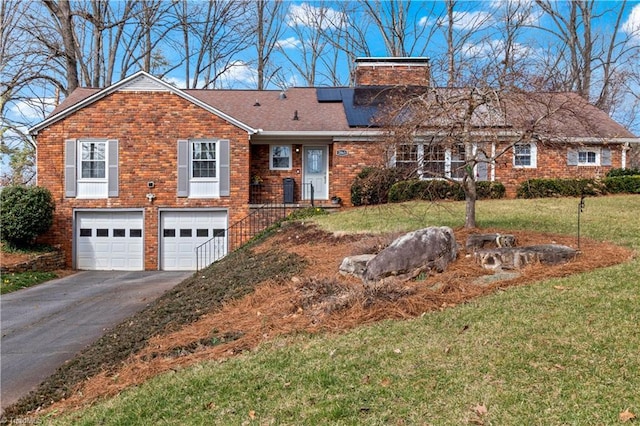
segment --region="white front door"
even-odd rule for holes
[[[328,146],[305,146],[303,150],[304,160],[303,167],[304,199],[311,199],[310,186],[309,184],[313,185],[314,199],[319,200],[326,200],[329,198],[328,193]]]
[[[227,211],[166,211],[161,213],[161,270],[197,270],[196,247],[211,240],[206,246],[206,264],[200,261],[201,268],[226,255],[227,249],[227,239],[226,235],[227,223]]]
[[[75,253],[75,268],[83,270],[144,270],[143,253],[143,212],[81,211],[76,214],[76,225],[75,236],[76,240]]]

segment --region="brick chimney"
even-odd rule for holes
[[[355,60],[356,65],[355,74],[355,86],[385,86],[394,85],[426,86],[430,85],[430,75],[429,58],[423,57],[362,57]]]

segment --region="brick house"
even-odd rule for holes
[[[363,167],[413,162],[417,168],[438,167],[453,177],[458,153],[444,148],[427,157],[425,145],[418,142],[405,153],[403,147],[390,154],[387,145],[380,143],[382,131],[372,121],[381,105],[371,102],[357,103],[360,91],[372,91],[399,85],[428,86],[429,67],[427,58],[363,58],[357,61],[354,87],[292,88],[285,91],[227,90],[181,90],[142,71],[104,89],[78,88],[43,121],[30,130],[37,142],[37,183],[51,190],[56,204],[53,226],[42,241],[62,247],[68,267],[79,269],[164,270],[194,270],[203,265],[194,252],[201,244],[208,252],[204,265],[220,257],[250,236],[247,232],[233,238],[231,234],[264,205],[275,203],[289,208],[313,204],[331,206],[330,199],[336,195],[349,205],[351,183]],[[577,96],[565,94],[590,125],[578,125],[564,117],[556,119],[555,138],[537,139],[516,146],[497,161],[478,165],[478,179],[502,181],[512,196],[519,181],[534,177],[603,176],[609,168],[625,167],[628,145],[639,141],[634,135]],[[480,142],[484,150],[497,152],[510,142],[506,132],[504,141]]]

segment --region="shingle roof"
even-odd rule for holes
[[[365,87],[291,88],[283,92],[276,90],[207,90],[195,89],[181,90],[173,88],[171,90],[214,112],[254,129],[270,132],[339,132],[377,127],[377,117],[384,103],[390,96],[424,94],[428,91],[435,96],[458,96],[464,90],[418,87],[369,86]],[[529,93],[502,96],[498,105],[489,105],[478,112],[473,125],[480,127],[496,126],[521,131],[536,122],[536,133],[549,137],[596,138],[636,138],[633,134],[602,111],[574,93]],[[34,128],[39,129],[57,120],[56,115],[63,117],[75,108],[100,97],[100,92],[109,93],[117,84],[106,89],[78,88],[62,102],[42,124]],[[437,119],[424,127],[438,127]],[[153,77],[140,73],[144,77],[157,80]]]
[[[350,130],[341,103],[322,103],[318,101],[315,88],[291,88],[286,91],[230,90],[184,90],[188,94],[241,121],[255,128],[267,131],[341,131]]]

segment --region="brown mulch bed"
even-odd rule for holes
[[[528,266],[520,277],[487,285],[471,284],[475,278],[489,273],[477,265],[463,250],[456,261],[444,273],[406,282],[367,288],[356,278],[342,276],[337,272],[342,259],[349,255],[377,252],[390,243],[397,235],[336,235],[294,222],[252,249],[257,256],[281,250],[305,259],[305,268],[293,274],[268,278],[243,297],[231,299],[181,326],[175,326],[151,337],[115,368],[105,368],[77,385],[73,394],[51,406],[48,411],[55,410],[59,413],[82,406],[102,397],[112,396],[131,386],[141,383],[155,375],[206,360],[221,360],[254,348],[262,342],[297,331],[315,332],[340,331],[381,320],[413,318],[427,311],[446,309],[476,297],[491,293],[501,288],[528,284],[549,278],[566,276],[627,261],[633,257],[633,251],[610,244],[582,238],[580,255],[573,262],[552,267],[540,265]],[[511,233],[515,235],[519,246],[554,243],[575,246],[575,237],[516,231]],[[457,241],[464,247],[469,230],[460,229],[455,231]],[[483,228],[482,232],[508,232]]]

